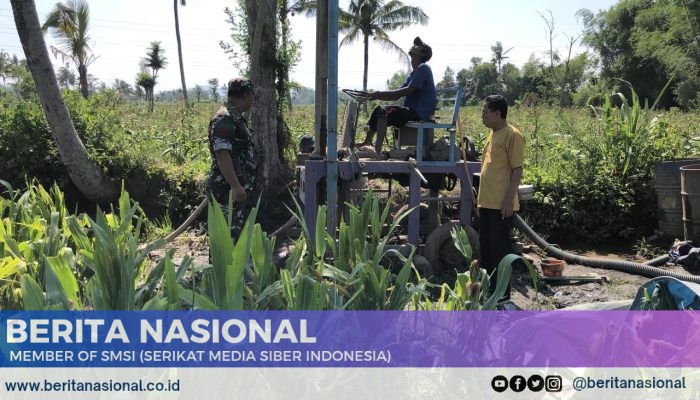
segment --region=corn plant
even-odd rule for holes
[[[1,291],[7,305],[14,308],[20,305],[20,277],[25,273],[39,285],[51,284],[50,279],[61,277],[66,273],[77,274],[79,282],[82,269],[76,260],[71,249],[76,247],[76,241],[67,228],[70,220],[76,225],[84,225],[88,222],[84,216],[77,217],[69,215],[62,192],[56,185],[48,191],[41,186],[28,183],[28,187],[24,192],[15,190],[6,182],[0,182],[5,186],[8,198],[0,195],[0,279],[4,282]],[[72,284],[69,299],[74,303],[71,307],[80,309]],[[80,290],[76,283],[75,289]]]
[[[143,217],[138,205],[132,203],[127,192],[123,189],[118,202],[119,211],[106,214],[98,208],[94,220],[90,219],[89,229],[82,227],[69,218],[69,228],[79,246],[78,254],[81,260],[94,274],[87,282],[87,296],[92,308],[102,310],[130,310],[139,309],[148,299],[136,294],[151,293],[147,291],[136,291],[137,281],[144,269],[148,253],[164,244],[162,240],[151,243],[141,250],[139,241]]]
[[[79,296],[78,283],[68,265],[73,257],[71,252],[68,248],[65,255],[49,261],[50,267],[47,271],[46,283],[43,289],[29,274],[21,275],[22,298],[25,310],[70,310],[82,308],[82,302]],[[160,282],[160,278],[164,275],[165,294],[157,293],[151,295],[141,309],[146,310],[180,310],[181,306],[179,296],[177,280],[191,263],[191,259],[185,257],[176,274],[172,259],[174,250],[170,249],[156,267],[158,280],[148,281],[156,283]],[[152,288],[151,285],[143,285],[140,289]],[[140,307],[135,303],[135,309]]]
[[[287,265],[288,271],[295,271],[299,274],[310,276],[327,289],[315,288],[320,293],[325,293],[327,298],[326,309],[383,310],[399,310],[404,309],[412,297],[423,290],[422,283],[410,284],[411,273],[415,271],[412,261],[414,249],[406,257],[395,249],[388,248],[387,244],[394,230],[410,210],[394,219],[388,229],[386,229],[391,204],[381,207],[378,200],[372,191],[367,191],[360,208],[350,205],[348,223],[342,220],[338,229],[338,240],[326,232],[326,206],[319,206],[313,238],[305,222],[299,206],[294,214],[300,222],[304,234],[297,243],[298,253],[292,254]],[[403,264],[396,277],[381,264],[388,257],[397,257]]]
[[[208,211],[208,225],[210,244],[210,256],[212,265],[209,276],[211,285],[209,293],[198,293],[193,289],[179,288],[181,300],[189,304],[192,308],[212,310],[244,310],[244,277],[250,254],[253,233],[259,234],[261,231],[254,231],[254,223],[257,213],[257,207],[250,212],[242,231],[237,241],[232,240],[230,232],[230,217],[227,221],[218,203],[210,200]]]
[[[180,299],[196,309],[272,309],[305,310],[381,309],[402,310],[420,287],[408,283],[413,269],[411,252],[406,258],[395,250],[385,247],[391,232],[399,222],[400,218],[394,221],[387,234],[382,234],[388,215],[388,207],[382,210],[373,195],[369,193],[360,209],[350,209],[350,224],[341,221],[337,242],[326,231],[326,206],[321,206],[317,211],[317,222],[311,235],[297,203],[297,216],[305,233],[296,241],[284,268],[279,270],[271,263],[275,240],[266,235],[255,222],[256,208],[251,212],[238,240],[234,243],[230,236],[229,224],[217,204],[210,204],[208,217],[211,259],[209,286],[205,292],[179,287]],[[378,263],[391,253],[403,261],[403,266],[396,276]]]
[[[218,310],[227,309],[235,310],[252,309],[261,310],[276,309],[299,310],[318,310],[327,309],[328,286],[308,263],[302,268],[303,260],[314,261],[305,254],[307,249],[304,241],[298,242],[290,257],[289,265],[296,265],[287,269],[278,270],[272,260],[275,247],[275,239],[267,236],[255,222],[257,207],[251,211],[238,239],[234,241],[230,235],[230,217],[227,221],[217,202],[209,202],[208,223],[211,265],[206,265],[202,268],[205,272],[202,279],[206,285],[203,290],[185,288],[178,284],[180,300],[196,309]]]
[[[603,109],[591,108],[602,123],[602,130],[603,140],[597,141],[605,165],[612,166],[613,170],[609,171],[623,178],[639,166],[648,164],[649,158],[653,159],[655,154],[655,145],[658,138],[659,130],[655,129],[658,120],[654,113],[654,109],[669,86],[673,78],[671,77],[650,107],[646,99],[643,106],[631,83],[622,80],[629,88],[631,95],[631,104],[623,93],[618,92],[606,97]],[[622,102],[619,108],[613,107],[613,100],[616,96]]]
[[[0,209],[4,218],[0,226],[0,279],[12,278],[2,287],[12,289],[11,293],[17,293],[16,286],[21,286],[22,302],[25,309],[81,309],[87,304],[90,308],[114,310],[153,309],[173,309],[177,300],[173,300],[173,289],[178,287],[171,282],[172,252],[167,253],[165,258],[149,275],[145,283],[138,285],[149,252],[163,245],[163,241],[156,241],[142,248],[139,244],[143,216],[137,204],[132,204],[127,192],[123,190],[119,200],[119,211],[106,214],[98,209],[94,221],[85,215],[69,215],[61,192],[55,185],[49,193],[41,185],[31,186],[23,193],[8,190],[12,195],[11,199],[0,198]],[[155,289],[164,274],[166,278],[166,301]],[[186,257],[178,270],[179,277],[192,261]]]
[[[145,291],[144,298],[148,298],[142,308],[144,310],[182,310],[180,296],[180,286],[177,282],[191,265],[192,259],[186,255],[176,271],[172,260],[175,250],[170,248],[166,253],[165,256],[157,265],[146,280],[147,284],[141,286],[137,292],[137,298],[140,291]],[[154,293],[156,284],[161,282],[163,279],[165,294]]]
[[[24,310],[63,310],[82,309],[82,302],[79,296],[79,285],[74,272],[75,258],[71,248],[64,248],[58,256],[52,257],[46,260],[47,266],[45,273],[45,283],[43,289],[30,274],[24,274],[20,277],[23,296]]]

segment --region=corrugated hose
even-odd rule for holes
[[[639,263],[622,260],[594,258],[581,256],[561,250],[561,249],[550,244],[530,227],[518,214],[514,214],[514,225],[529,238],[549,255],[564,260],[569,263],[583,265],[596,268],[615,270],[627,273],[649,277],[668,276],[679,280],[696,283],[700,284],[700,276],[677,273],[652,266],[664,263],[668,260],[668,256],[659,257],[644,263]]]

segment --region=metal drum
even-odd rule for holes
[[[700,246],[700,164],[696,164],[685,166],[680,168],[681,174],[681,191],[683,215],[684,233],[685,240],[691,240],[696,246]]]
[[[659,208],[659,227],[661,231],[676,238],[682,238],[684,234],[681,194],[681,179],[680,168],[686,165],[699,164],[700,159],[686,159],[665,161],[655,164],[655,183],[657,194],[657,204]]]

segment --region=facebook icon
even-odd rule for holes
[[[514,375],[510,380],[510,388],[515,392],[522,392],[526,387],[526,381],[524,377],[519,375]]]

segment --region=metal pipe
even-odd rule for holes
[[[334,238],[337,224],[337,205],[338,187],[337,183],[338,177],[337,148],[337,108],[338,84],[338,1],[329,1],[328,18],[328,105],[328,123],[327,180],[327,230]]]
[[[700,284],[700,276],[696,276],[687,274],[682,274],[668,271],[648,265],[623,260],[605,259],[585,257],[564,251],[550,244],[533,230],[518,214],[514,214],[514,224],[518,229],[532,240],[549,255],[564,260],[569,263],[583,265],[596,268],[615,270],[638,275],[650,277],[669,276],[681,280]]]
[[[315,142],[314,155],[317,156],[325,155],[325,146],[327,134],[327,98],[328,64],[328,11],[328,1],[317,2],[316,31],[315,90],[315,130],[314,128]]]

